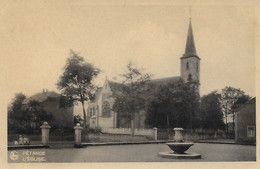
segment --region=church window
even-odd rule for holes
[[[95,116],[95,111],[96,111],[94,106],[93,108],[93,114],[91,115]]]
[[[108,101],[104,101],[102,105],[102,116],[105,117],[110,117],[111,115],[110,116],[111,112],[111,107]]]
[[[103,93],[102,95],[102,99],[105,100],[105,99],[109,99],[110,95],[109,93]]]
[[[199,68],[198,63],[196,63],[196,70],[198,74]]]
[[[190,73],[188,76],[188,80],[189,82],[192,81],[192,75]]]
[[[186,70],[189,70],[189,62],[187,62],[186,65]]]

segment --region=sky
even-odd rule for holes
[[[180,57],[184,53],[189,21],[189,7],[191,7],[191,12],[193,32],[197,53],[201,60],[201,96],[215,90],[219,91],[226,86],[230,86],[241,89],[251,96],[255,96],[255,74],[256,70],[255,61],[255,29],[256,25],[254,4],[191,4],[187,3],[183,4],[174,2],[157,4],[152,3],[134,4],[126,3],[93,5],[82,1],[75,1],[78,3],[53,3],[56,1],[42,1],[45,3],[24,3],[12,1],[16,3],[5,3],[0,11],[0,42],[1,92],[9,104],[16,93],[23,92],[27,97],[46,89],[50,91],[58,91],[56,83],[61,75],[71,49],[85,58],[86,61],[91,63],[102,70],[100,74],[95,80],[95,84],[102,86],[107,75],[109,80],[118,81],[119,74],[124,72],[129,61],[133,62],[146,73],[152,73],[152,79],[175,76],[180,76]]]

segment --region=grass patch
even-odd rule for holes
[[[117,134],[119,135],[107,134],[97,134],[92,133],[88,134],[87,138],[86,138],[88,142],[102,143],[107,142],[136,142],[145,141],[149,141],[153,140],[153,139],[143,136],[137,136],[125,135],[121,135]]]

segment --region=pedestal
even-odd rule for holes
[[[183,138],[182,131],[183,133],[183,128],[175,128],[173,129],[175,133],[174,137],[174,141],[177,142],[183,142],[184,141]]]
[[[82,128],[78,122],[77,124],[74,128],[75,132],[75,139],[74,137],[75,141],[75,147],[81,147],[81,135],[83,127]]]
[[[49,140],[49,131],[51,127],[49,126],[47,122],[44,122],[42,126],[40,127],[42,132],[42,143],[44,146],[48,146]]]

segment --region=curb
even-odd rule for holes
[[[169,141],[147,141],[145,142],[115,142],[99,143],[81,143],[80,147],[95,146],[100,146],[115,145],[127,145],[142,144],[156,144],[165,143]]]
[[[15,146],[8,146],[8,150],[12,150],[25,149],[33,149],[46,148],[50,148],[50,146],[42,145],[19,145]]]
[[[197,141],[193,143],[201,143],[216,144],[228,144],[239,145],[243,145],[256,146],[256,144],[248,143],[243,143],[229,142],[217,142],[203,141]]]

